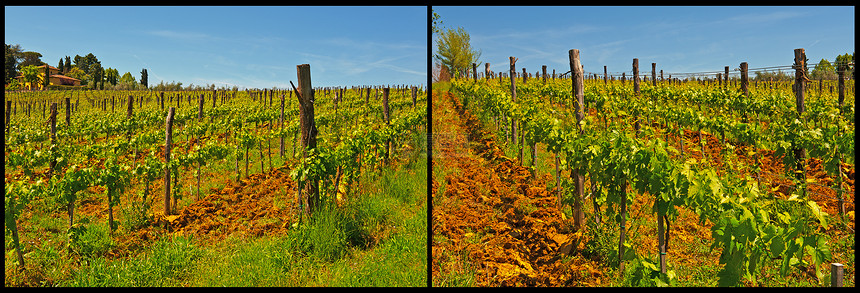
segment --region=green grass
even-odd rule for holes
[[[384,169],[377,174],[363,178],[366,189],[374,192],[364,192],[346,206],[327,205],[310,221],[282,236],[247,239],[233,237],[214,245],[202,245],[187,237],[164,237],[143,251],[131,257],[112,259],[104,256],[104,252],[111,244],[105,223],[90,223],[79,226],[79,240],[73,242],[73,248],[81,255],[79,268],[61,278],[55,285],[66,286],[427,286],[427,257],[426,160],[419,159],[427,154],[417,154],[404,166],[396,170]],[[38,258],[47,261],[64,258],[63,253],[39,250]]]
[[[121,287],[136,286],[140,287],[161,286],[182,286],[195,275],[196,262],[204,252],[201,248],[193,243],[190,238],[183,237],[167,238],[158,241],[141,254],[129,259],[118,259],[110,260],[100,256],[83,260],[80,267],[73,272],[71,280],[61,281],[58,285],[62,286],[83,287]]]

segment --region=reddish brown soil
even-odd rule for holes
[[[230,235],[251,236],[273,235],[283,233],[291,227],[293,213],[288,208],[294,200],[296,185],[285,171],[276,169],[270,172],[261,174],[253,174],[237,183],[233,182],[229,185],[221,189],[211,189],[209,195],[183,208],[178,215],[163,217],[162,225],[165,219],[169,224],[169,230],[178,233],[212,241],[219,241]]]
[[[437,107],[454,107],[457,112],[454,116],[434,115],[434,132],[444,135],[433,147],[439,150],[439,156],[434,158],[434,168],[445,168],[446,178],[433,178],[433,250],[432,272],[434,282],[438,282],[447,274],[457,273],[452,255],[466,255],[474,267],[474,286],[586,286],[600,284],[601,272],[596,270],[597,264],[585,258],[573,257],[586,243],[580,233],[575,233],[557,206],[557,198],[546,188],[546,182],[532,176],[528,168],[519,166],[515,161],[505,157],[493,140],[489,139],[477,119],[461,107],[456,96],[434,97]],[[445,185],[444,194],[437,193],[442,179]]]
[[[473,286],[604,286],[617,282],[617,274],[606,274],[607,264],[594,261],[582,253],[588,237],[572,231],[570,222],[556,207],[557,202],[552,190],[546,190],[553,174],[538,174],[534,177],[515,160],[507,158],[474,116],[461,108],[458,97],[447,94],[441,97],[433,96],[434,150],[434,170],[432,183],[433,209],[433,255],[432,266],[433,286],[451,285],[456,275],[471,275]],[[718,264],[720,250],[708,248],[712,242],[709,222],[702,222],[694,212],[678,206],[679,213],[669,225],[668,268],[680,274],[676,279],[682,284],[696,283],[702,267]],[[638,254],[657,255],[656,218],[652,212],[653,196],[637,195],[628,210],[630,219],[642,219],[628,229],[629,242]],[[809,196],[831,215],[837,215],[835,193],[833,179],[825,174],[818,159],[810,158],[805,163],[808,178],[815,178],[817,183],[809,186]],[[761,182],[778,197],[789,197],[793,183],[784,174],[781,158],[775,158],[772,150],[758,150],[762,166]],[[702,137],[707,140],[705,161],[723,175],[722,144],[719,138],[703,132]],[[854,212],[854,166],[843,164],[844,180],[843,189],[851,191],[843,194],[846,212]],[[742,167],[754,165],[754,158],[747,155],[745,146],[735,146],[736,161],[733,176],[756,175]],[[702,160],[698,132],[685,130],[685,156]],[[553,166],[552,156],[539,144],[537,157],[541,166]],[[790,278],[813,279],[810,268],[804,274],[792,273]],[[829,229],[833,237],[843,237],[846,232]],[[677,137],[670,136],[669,141],[678,149]],[[845,259],[841,252],[834,252],[834,259]],[[586,215],[593,214],[590,205],[586,205]],[[853,232],[853,217],[848,225]],[[773,277],[765,273],[760,278]],[[445,174],[443,178],[435,178],[439,174]]]
[[[807,180],[814,179],[812,183],[808,184],[808,197],[813,200],[826,212],[831,215],[839,215],[838,207],[839,203],[837,193],[836,178],[827,174],[822,165],[822,161],[817,158],[806,158],[803,163]],[[760,182],[772,195],[782,198],[787,198],[794,192],[795,184],[787,175],[781,157],[776,157],[775,152],[771,150],[759,149],[757,151],[761,165]],[[721,153],[724,146],[719,135],[713,135],[703,132],[702,137],[706,142],[704,151],[706,157],[704,161],[721,171],[725,168]],[[734,152],[739,161],[734,168],[736,175],[757,178],[752,166],[755,166],[755,159],[750,146],[736,144]],[[844,204],[844,212],[855,211],[854,198],[854,166],[843,162],[841,166],[843,174],[842,197]],[[698,131],[685,130],[685,141],[684,148],[686,156],[702,161],[702,150]],[[670,135],[669,140],[676,149],[680,147],[675,136]],[[854,222],[850,221],[849,225],[853,230]]]

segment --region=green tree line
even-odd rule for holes
[[[77,54],[73,57],[67,56],[60,58],[56,67],[60,74],[80,80],[82,86],[92,89],[115,89],[134,90],[147,88],[147,70],[143,68],[140,82],[133,77],[130,72],[120,75],[118,70],[110,67],[104,68],[100,60],[91,52],[83,56]],[[16,78],[22,75],[24,82],[40,84],[47,84],[43,72],[38,71],[37,67],[48,64],[41,60],[43,54],[33,51],[26,51],[18,44],[5,44],[4,84],[7,89],[14,89],[20,87]]]

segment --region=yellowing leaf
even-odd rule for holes
[[[822,226],[827,227],[826,219],[825,218],[819,207],[815,201],[810,200],[806,202],[810,209],[819,221],[820,222]]]

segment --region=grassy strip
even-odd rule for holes
[[[30,278],[40,279],[43,286],[319,286],[427,286],[427,261],[426,153],[413,152],[401,165],[369,173],[361,179],[361,187],[344,207],[328,206],[312,221],[291,231],[285,235],[250,239],[234,237],[213,245],[201,245],[189,236],[167,235],[128,257],[114,257],[106,255],[115,245],[104,222],[82,219],[71,247],[72,258],[61,246],[62,237],[52,237],[53,243],[46,242],[33,247],[30,264],[52,264],[30,269],[26,275],[7,276],[6,284],[12,286],[40,284],[23,279]],[[34,231],[62,231],[66,229],[46,216],[42,220],[44,227]],[[13,272],[11,253],[6,253],[6,272]]]

